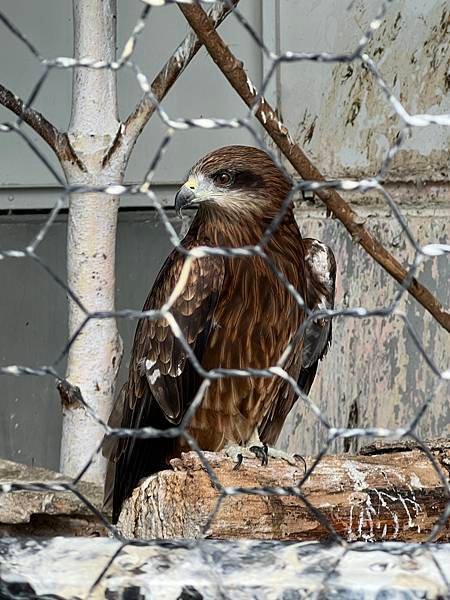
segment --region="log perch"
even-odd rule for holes
[[[211,522],[205,537],[217,539],[235,539],[244,538],[298,541],[325,541],[331,538],[325,521],[307,507],[307,502],[323,515],[340,538],[349,541],[396,541],[419,542],[426,541],[449,501],[443,484],[427,456],[418,448],[401,446],[397,449],[385,446],[384,451],[378,447],[374,448],[375,455],[332,455],[324,457],[301,488],[304,498],[292,495],[255,495],[240,493],[225,497]],[[142,481],[124,505],[117,525],[124,535],[131,538],[148,539],[199,538],[214,511],[220,495],[195,452],[189,452],[172,461],[173,470],[166,470]],[[303,477],[304,467],[300,461],[298,468],[280,460],[270,459],[268,466],[263,467],[258,460],[246,459],[239,470],[233,470],[234,462],[222,453],[204,452],[206,458],[223,488],[295,487]],[[446,476],[450,457],[450,441],[441,439],[432,451]],[[447,519],[435,537],[435,541],[449,541],[449,524]],[[314,458],[307,458],[307,467],[311,466]]]

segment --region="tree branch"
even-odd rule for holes
[[[167,94],[177,79],[189,64],[203,44],[194,33],[190,32],[179,45],[156,76],[151,85],[151,92],[157,102],[161,102]],[[103,160],[103,165],[107,164],[113,155],[115,155],[119,148],[125,145],[128,153],[130,153],[139,136],[156,109],[156,105],[146,94],[125,121],[114,141]],[[209,14],[210,22],[213,29],[217,28],[231,12],[233,6],[237,5],[240,0],[232,0],[227,3],[219,2],[214,5]]]
[[[38,111],[26,105],[24,101],[0,83],[0,104],[13,112],[32,128],[52,149],[55,153],[60,161],[70,161],[76,163],[81,171],[85,170],[83,165],[75,153],[71,145],[68,137],[66,133],[62,133]]]
[[[201,7],[193,4],[178,4],[179,8],[199,39],[205,46],[214,61],[231,85],[249,107],[253,106],[258,97],[258,93],[245,72],[243,65],[233,54],[216,31],[212,22]],[[407,272],[380,242],[373,238],[356,213],[335,189],[323,189],[315,191],[327,207],[346,228],[357,243],[400,284],[404,283],[407,278]],[[325,181],[324,177],[300,148],[292,139],[287,128],[278,118],[274,110],[265,99],[261,99],[255,114],[262,125],[284,155],[304,180]],[[450,315],[430,291],[414,278],[409,284],[407,290],[446,330],[450,332]]]

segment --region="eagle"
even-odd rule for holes
[[[310,310],[334,308],[336,265],[331,249],[316,239],[302,238],[291,205],[280,213],[293,184],[266,152],[256,147],[233,145],[218,149],[201,158],[190,170],[187,180],[175,196],[175,208],[180,213],[183,208],[195,204],[198,209],[181,244],[183,252],[175,248],[164,262],[142,310],[159,309],[167,302],[180,279],[187,255],[197,247],[226,248],[256,247],[278,214],[284,214],[263,248],[268,259],[256,253],[236,257],[213,253],[194,258],[177,297],[170,310],[186,341],[204,370],[223,369],[266,369],[277,364],[287,347],[292,346],[282,366],[305,395],[310,391],[318,365],[331,343],[332,326],[330,319],[309,320],[298,334],[307,314],[286,283],[295,288]],[[180,424],[204,380],[166,318],[141,318],[136,328],[127,381],[122,389],[110,418],[110,425],[125,428],[153,427],[164,430]],[[201,449],[211,451],[260,443],[266,448],[276,442],[286,418],[298,398],[292,386],[284,377],[227,376],[212,380],[185,429]],[[105,488],[105,501],[112,500],[112,522],[117,522],[122,504],[142,478],[169,467],[169,460],[190,449],[183,437],[138,438],[131,436],[107,439],[103,451],[111,460]]]

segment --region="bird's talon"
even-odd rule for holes
[[[261,466],[266,466],[268,463],[268,448],[267,444],[262,444],[264,445],[260,446],[255,445],[250,447],[249,449],[255,456],[257,458],[261,460]]]
[[[263,447],[254,445],[256,446],[252,446],[248,449],[255,455],[255,457],[261,460],[262,461],[261,464],[264,464],[264,459],[265,459]]]
[[[265,443],[263,443],[262,451],[263,453],[263,457],[261,465],[263,466],[267,466],[268,465],[269,451],[268,445]]]
[[[306,461],[303,456],[302,456],[298,454],[294,454],[293,456],[295,460],[300,461],[302,462],[304,466],[305,472],[307,471],[307,466]]]
[[[243,456],[240,452],[236,457],[237,459],[236,463],[233,468],[234,472],[235,471],[239,470],[243,462]]]

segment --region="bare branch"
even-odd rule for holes
[[[24,101],[14,94],[7,88],[0,84],[0,104],[12,111],[34,129],[34,131],[40,135],[56,153],[57,142],[60,133],[41,113],[25,105]]]
[[[192,31],[191,31],[179,45],[156,76],[151,85],[151,93],[159,103],[165,97],[177,79],[189,64],[203,44]],[[127,146],[127,151],[130,152],[145,126],[157,108],[148,95],[145,95],[125,121],[104,159],[102,163],[106,165],[124,141]],[[234,6],[238,4],[239,0],[231,0],[227,3],[219,2],[210,10],[209,16],[211,24],[214,29],[220,25],[229,14]]]
[[[235,90],[249,107],[253,107],[258,98],[256,87],[252,85],[243,67],[243,63],[237,59],[214,29],[214,25],[205,12],[200,6],[191,4],[178,4],[179,8],[200,40],[205,46],[214,61]],[[364,226],[363,221],[335,189],[320,189],[315,191],[329,210],[344,225],[351,235],[353,240],[363,247],[370,256],[401,284],[408,282],[408,273],[382,244],[374,238]],[[259,105],[255,115],[275,143],[303,179],[324,182],[325,178],[304,153],[293,141],[287,128],[279,119],[275,111],[264,98],[259,98]],[[450,332],[450,315],[429,290],[413,278],[406,289],[446,330]]]
[[[0,83],[0,104],[13,112],[32,128],[52,149],[58,157],[60,161],[71,161],[76,163],[82,171],[84,167],[76,155],[70,143],[66,133],[62,133],[38,111],[26,105],[24,101]]]

